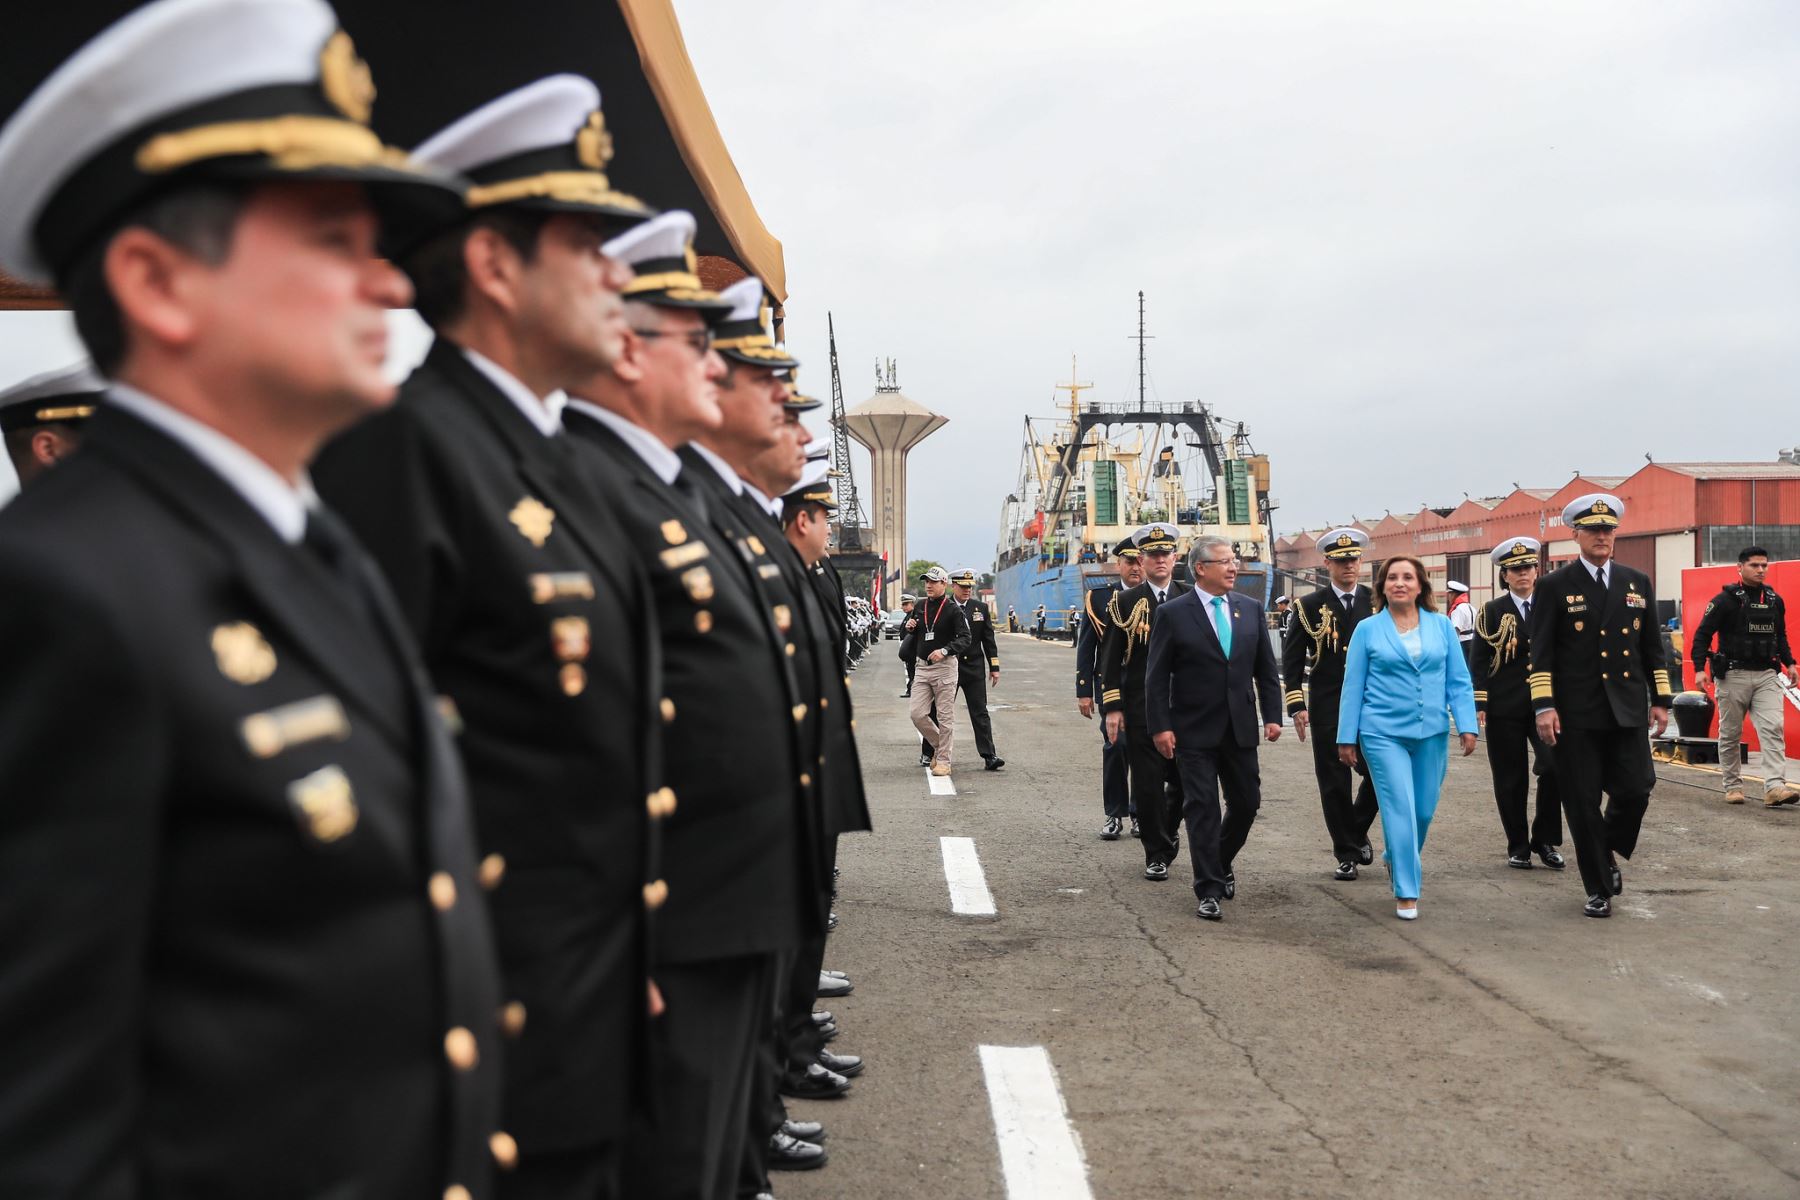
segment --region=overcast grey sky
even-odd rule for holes
[[[1015,482],[1023,415],[1050,413],[1073,352],[1100,401],[1135,395],[1135,291],[1148,293],[1151,394],[1167,401],[1205,399],[1271,455],[1279,531],[1565,480],[1574,472],[1625,474],[1654,457],[1766,460],[1800,439],[1792,394],[1800,350],[1800,6],[1766,0],[1448,4],[1171,0],[891,3],[862,0],[675,0],[700,79],[761,215],[787,248],[790,341],[809,391],[826,395],[826,310],[835,314],[848,403],[869,397],[876,356],[897,357],[903,391],[951,419],[912,455],[910,551],[955,565],[990,564],[1001,499]],[[12,379],[67,359],[50,317],[0,320],[0,363]]]

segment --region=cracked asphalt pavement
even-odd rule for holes
[[[827,964],[852,974],[856,992],[830,1004],[844,1033],[832,1049],[866,1055],[870,1066],[844,1100],[792,1104],[793,1115],[827,1121],[831,1162],[823,1171],[776,1177],[782,1199],[1006,1196],[977,1046],[1046,1046],[1099,1199],[1149,1194],[1261,1197],[1543,1197],[1579,1194],[1671,1198],[1800,1197],[1800,932],[1800,811],[1723,806],[1714,776],[1665,765],[1611,921],[1587,920],[1571,850],[1567,871],[1508,869],[1484,751],[1452,763],[1425,857],[1420,921],[1398,922],[1380,857],[1356,882],[1335,883],[1309,756],[1290,728],[1262,751],[1263,799],[1222,924],[1197,921],[1185,858],[1167,883],[1146,882],[1136,840],[1100,841],[1099,726],[1075,711],[1071,650],[1018,635],[1001,638],[1002,683],[989,693],[1004,771],[982,772],[960,707],[955,797],[929,795],[899,693],[905,678],[892,641],[877,644],[853,678],[861,753],[878,830],[841,841],[840,925]],[[938,838],[973,837],[999,916],[974,919],[951,914]]]

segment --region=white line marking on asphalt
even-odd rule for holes
[[[971,837],[940,837],[941,849],[953,912],[960,915],[981,916],[995,916],[997,911]]]
[[[1049,1056],[1043,1047],[1005,1047],[982,1045],[979,1049],[997,1135],[1008,1200],[1093,1200],[1078,1136],[1070,1124]]]
[[[957,794],[953,781],[949,776],[934,776],[927,770],[926,777],[930,794],[953,796]]]

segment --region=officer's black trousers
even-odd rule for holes
[[[1183,797],[1180,771],[1176,760],[1163,757],[1155,747],[1147,727],[1143,724],[1133,725],[1129,719],[1119,741],[1126,745],[1129,760],[1130,794],[1140,822],[1142,846],[1147,864],[1152,862],[1173,863],[1177,852],[1177,841],[1181,829]]]
[[[1233,744],[1207,748],[1189,748],[1178,743],[1177,752],[1183,796],[1183,816],[1187,827],[1196,898],[1224,898],[1225,876],[1232,872],[1235,855],[1242,849],[1260,806],[1260,773],[1256,749]],[[1225,806],[1221,819],[1220,788],[1223,783]]]
[[[1129,791],[1129,746],[1124,736],[1115,744],[1106,741],[1103,718],[1101,723],[1102,751],[1102,780],[1104,813],[1108,817],[1123,820],[1136,813]]]
[[[776,956],[764,954],[686,964],[660,964],[654,973],[668,1010],[650,1026],[657,1101],[654,1118],[635,1128],[626,1150],[624,1194],[634,1200],[732,1200],[742,1167],[758,1053],[770,1044]]]
[[[1564,726],[1553,752],[1556,778],[1583,882],[1588,895],[1609,895],[1611,861],[1613,854],[1629,859],[1633,853],[1655,779],[1647,735],[1644,728],[1572,729]],[[1603,811],[1601,801],[1602,791],[1608,799]]]
[[[1560,846],[1563,834],[1559,792],[1554,771],[1554,751],[1541,742],[1535,730],[1535,717],[1498,716],[1490,712],[1484,732],[1498,810],[1507,841],[1509,855],[1527,854],[1533,845]],[[1537,776],[1538,788],[1535,820],[1527,825],[1527,803],[1532,776]]]
[[[615,1141],[599,1147],[567,1151],[540,1151],[522,1156],[514,1169],[496,1172],[496,1197],[500,1200],[620,1200],[624,1197],[619,1178],[620,1143]]]
[[[965,696],[978,752],[984,761],[997,755],[993,739],[991,719],[987,711],[986,694],[987,678],[985,670],[970,671],[959,663],[958,680],[959,691]],[[932,754],[932,746],[922,738],[920,751],[923,756]],[[938,715],[934,710],[931,717],[935,726]]]
[[[1361,847],[1369,842],[1369,831],[1378,815],[1378,800],[1363,757],[1358,755],[1355,773],[1359,778],[1352,798],[1352,768],[1345,766],[1338,757],[1337,742],[1338,713],[1334,710],[1309,712],[1310,721],[1308,730],[1325,823],[1337,862],[1359,862]]]

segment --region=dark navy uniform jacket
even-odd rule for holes
[[[1652,697],[1656,706],[1668,707],[1672,701],[1651,582],[1646,574],[1613,561],[1607,567],[1609,585],[1604,592],[1580,558],[1543,577],[1536,585],[1530,630],[1529,690],[1537,713],[1554,708],[1562,725],[1582,729],[1647,726]]]
[[[126,411],[104,408],[90,423],[82,452],[0,513],[0,1071],[0,1196],[428,1197],[456,1183],[485,1196],[499,1100],[496,966],[476,879],[463,778],[410,642],[374,569],[354,548],[342,576],[308,548],[288,545],[241,494],[179,442]]]

